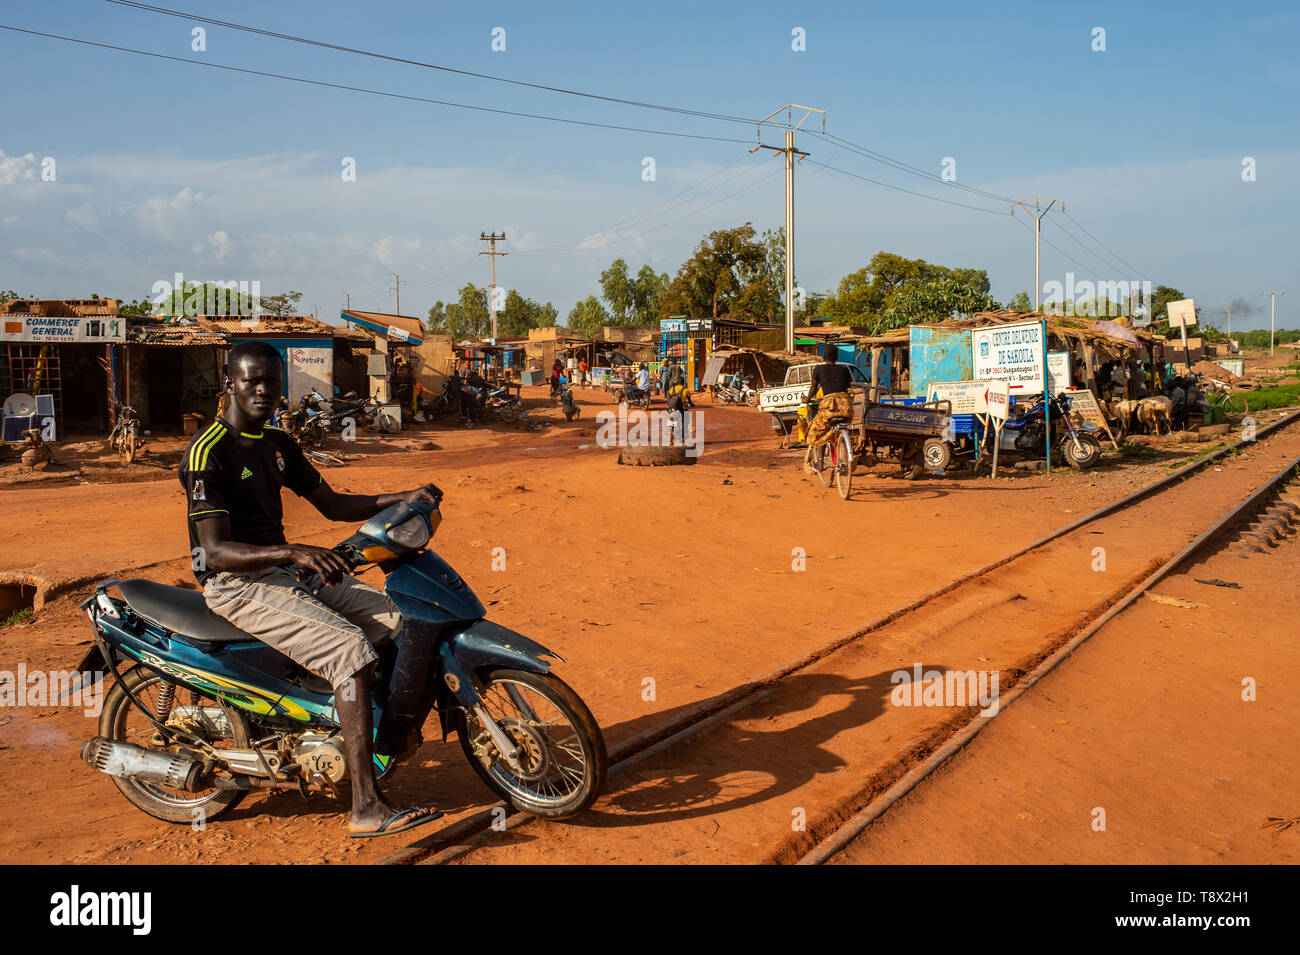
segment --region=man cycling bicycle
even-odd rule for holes
[[[838,363],[838,347],[832,344],[826,344],[823,349],[823,362],[814,368],[804,404],[809,405],[819,390],[822,396],[817,414],[808,427],[806,438],[807,452],[805,462],[805,470],[811,470],[810,464],[813,450],[830,439],[832,433],[831,418],[850,417],[852,412],[852,398],[849,392],[852,376],[848,366]]]

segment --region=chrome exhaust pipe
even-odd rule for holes
[[[184,756],[147,749],[135,744],[108,740],[102,737],[96,737],[83,744],[80,757],[93,769],[122,778],[131,778],[181,791],[194,792],[206,788],[199,785],[203,767],[199,762]]]

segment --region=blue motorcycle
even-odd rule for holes
[[[348,768],[332,690],[327,682],[208,610],[201,593],[140,579],[103,581],[81,606],[91,621],[95,642],[77,668],[84,673],[109,672],[115,679],[105,698],[97,736],[82,747],[82,759],[107,775],[132,805],[157,818],[179,824],[214,818],[234,807],[251,790],[281,790],[338,795]],[[427,502],[399,503],[383,510],[335,548],[354,570],[373,563],[386,574],[386,593],[407,620],[401,644],[383,646],[372,698],[374,725],[380,727],[394,669],[415,663],[428,671],[422,718],[436,708],[444,741],[454,731],[472,768],[494,793],[524,812],[558,820],[580,813],[598,797],[606,775],[607,755],[601,730],[579,696],[550,671],[551,650],[485,618],[485,608],[461,577],[427,546],[442,519],[438,508]],[[390,756],[375,755],[376,773],[381,776],[393,765]]]

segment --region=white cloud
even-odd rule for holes
[[[0,149],[0,186],[11,185],[19,183],[36,181],[38,177],[37,173],[39,165],[34,154],[30,152],[21,156],[8,156]]]

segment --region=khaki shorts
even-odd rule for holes
[[[349,677],[379,659],[372,647],[397,637],[403,626],[403,618],[383,592],[348,576],[336,587],[320,586],[316,595],[286,567],[275,567],[243,574],[220,572],[206,581],[203,592],[209,609],[337,687]]]

